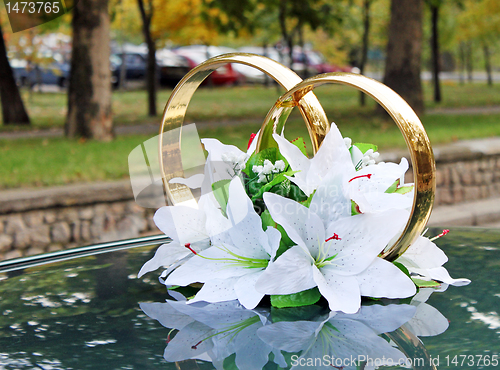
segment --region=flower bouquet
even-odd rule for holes
[[[420,235],[430,213],[434,190],[434,162],[425,132],[412,110],[396,93],[381,84],[362,76],[347,74],[325,74],[301,82],[287,72],[276,73],[274,62],[262,57],[238,54],[213,58],[189,73],[174,91],[165,111],[163,128],[181,124],[190,96],[205,77],[221,63],[238,62],[254,65],[270,74],[289,89],[270,111],[260,132],[251,136],[246,152],[213,139],[201,139],[208,156],[202,174],[185,179],[178,170],[165,173],[164,181],[167,194],[173,205],[160,208],[154,216],[155,223],[172,241],[159,247],[154,257],[142,267],[139,276],[164,266],[161,281],[171,289],[199,283],[204,285],[188,300],[214,303],[238,300],[245,308],[252,309],[269,296],[271,305],[278,308],[311,305],[323,300],[330,310],[354,314],[361,308],[361,299],[404,298],[414,296],[419,288],[451,284],[459,285],[469,283],[466,279],[453,280],[442,266],[448,259],[430,238]],[[333,81],[349,84],[374,96],[389,112],[400,126],[411,150],[416,184],[404,184],[404,175],[409,166],[404,157],[399,164],[376,162],[378,154],[376,145],[355,142],[342,136],[335,124],[329,124],[311,91],[314,86]],[[286,118],[293,106],[298,106],[306,119],[315,155],[308,159],[303,138],[290,140],[282,134]],[[198,201],[191,195],[188,187],[201,189]],[[168,163],[161,154],[159,159],[163,166]]]

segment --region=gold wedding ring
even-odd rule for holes
[[[303,80],[296,73],[276,61],[260,55],[241,53],[233,53],[219,56],[208,60],[193,69],[181,80],[173,91],[165,107],[160,129],[159,142],[159,157],[160,169],[168,203],[174,205],[195,200],[191,191],[187,186],[180,184],[172,184],[168,181],[175,177],[183,177],[183,170],[180,152],[180,145],[182,133],[182,128],[178,138],[164,137],[164,132],[182,127],[188,105],[194,93],[203,81],[216,69],[228,63],[239,63],[253,67],[265,73],[287,90]],[[306,93],[297,105],[306,122],[313,122],[318,129],[318,133],[324,136],[329,128],[329,123],[322,107],[313,93]],[[293,107],[282,109],[280,116],[284,123]]]
[[[431,213],[436,188],[435,175],[435,161],[430,143],[424,128],[416,114],[406,102],[395,92],[384,84],[362,75],[347,73],[329,73],[316,76],[302,81],[281,96],[266,117],[261,129],[261,133],[271,131],[275,133],[280,131],[284,123],[282,116],[283,106],[289,107],[299,105],[302,98],[311,93],[314,88],[324,84],[333,83],[351,86],[371,96],[389,113],[401,131],[409,149],[412,163],[415,187],[413,206],[411,212],[409,220],[402,234],[395,244],[385,249],[381,257],[390,261],[397,259],[416,239],[424,230]],[[320,144],[324,137],[322,130],[318,128],[316,122],[305,120],[312,141]],[[263,144],[259,139],[257,147],[257,152]],[[313,144],[315,154],[317,149]]]

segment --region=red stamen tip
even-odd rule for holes
[[[250,138],[248,143],[247,150],[249,149],[252,143],[256,136],[255,132],[254,134],[253,132],[250,136]]]
[[[371,178],[372,174],[368,174],[366,175],[362,175],[354,177],[348,181],[350,182],[356,179],[366,177],[369,179]]]
[[[190,243],[186,243],[185,246],[186,248],[190,250],[193,254],[197,255],[197,252],[193,250],[190,246],[191,245]]]
[[[437,236],[438,238],[444,236],[450,232],[450,230],[448,229],[444,229],[441,234],[440,234]]]
[[[331,240],[341,240],[341,238],[337,235],[339,234],[334,233],[333,236],[332,236],[324,241],[327,242]]]
[[[191,348],[196,350],[198,345],[202,343],[202,341],[199,341],[199,342],[191,347]]]

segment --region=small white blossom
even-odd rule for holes
[[[352,146],[352,140],[348,137],[344,137],[346,138],[343,138],[345,144],[348,149]]]
[[[273,173],[283,172],[285,168],[285,162],[283,160],[279,160],[275,162]]]
[[[231,165],[235,172],[235,175],[238,175],[245,167],[246,162],[250,156],[246,153],[227,152],[222,154],[221,153],[221,157],[222,161]]]
[[[255,165],[252,167],[252,171],[257,174],[259,175],[263,170],[263,166],[259,165]]]
[[[262,173],[268,175],[266,174],[271,174],[274,168],[272,162],[266,159],[265,161],[264,159],[264,164],[263,168]]]

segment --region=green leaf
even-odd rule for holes
[[[407,268],[402,264],[398,262],[393,262],[393,264],[401,270],[406,275],[411,278],[410,274]]]
[[[406,194],[412,191],[414,187],[413,185],[399,187],[400,183],[400,181],[398,178],[385,192],[385,193],[389,193]]]
[[[395,190],[395,193],[402,194],[406,194],[412,191],[414,187],[413,185],[409,186],[403,186]]]
[[[307,154],[305,140],[301,137],[299,137],[291,141],[292,144],[298,147],[303,154],[307,157]]]
[[[307,306],[281,308],[271,307],[271,314],[272,322],[274,323],[282,321],[289,322],[314,320],[318,316],[327,312],[326,308],[319,305],[309,305]]]
[[[308,208],[309,208],[311,202],[314,195],[316,191],[315,189],[311,194],[306,200],[301,202],[302,205]]]
[[[239,370],[236,364],[235,363],[235,359],[236,355],[234,352],[233,354],[225,358],[223,362],[223,369],[226,370]]]
[[[296,245],[289,237],[283,227],[275,222],[272,218],[269,211],[266,209],[260,216],[262,221],[263,229],[266,230],[268,226],[275,227],[281,234],[280,245],[276,254],[276,258],[283,254],[287,250],[292,246]]]
[[[319,301],[321,297],[321,293],[317,287],[311,289],[305,290],[297,293],[286,295],[271,295],[271,302],[272,306],[279,308],[292,307],[297,307],[310,305],[314,304]]]
[[[384,192],[387,193],[392,193],[396,192],[397,188],[398,187],[400,183],[400,179],[398,179]]]
[[[228,200],[230,179],[225,179],[216,182],[212,184],[212,187],[213,193],[215,197],[222,209],[224,215],[226,215],[226,209]]]
[[[264,192],[268,191],[274,186],[286,180],[289,180],[285,177],[287,176],[291,176],[300,171],[294,171],[288,170],[288,171],[281,173],[277,175],[268,183],[261,187],[257,193],[253,197],[252,195],[252,200],[262,198]]]
[[[352,199],[351,201],[351,215],[357,215],[362,213],[358,211],[358,206]]]
[[[439,287],[441,284],[433,280],[428,281],[426,280],[416,278],[412,278],[412,280],[418,288],[432,288]]]
[[[351,145],[358,147],[357,148],[364,154],[370,149],[373,149],[374,152],[378,150],[378,146],[373,144],[365,143],[355,143]]]
[[[258,152],[254,152],[247,161],[244,171],[250,178],[254,178],[256,175],[252,170],[254,165],[262,165],[266,159],[270,160],[274,165],[276,161],[282,158],[277,148],[268,148]]]

